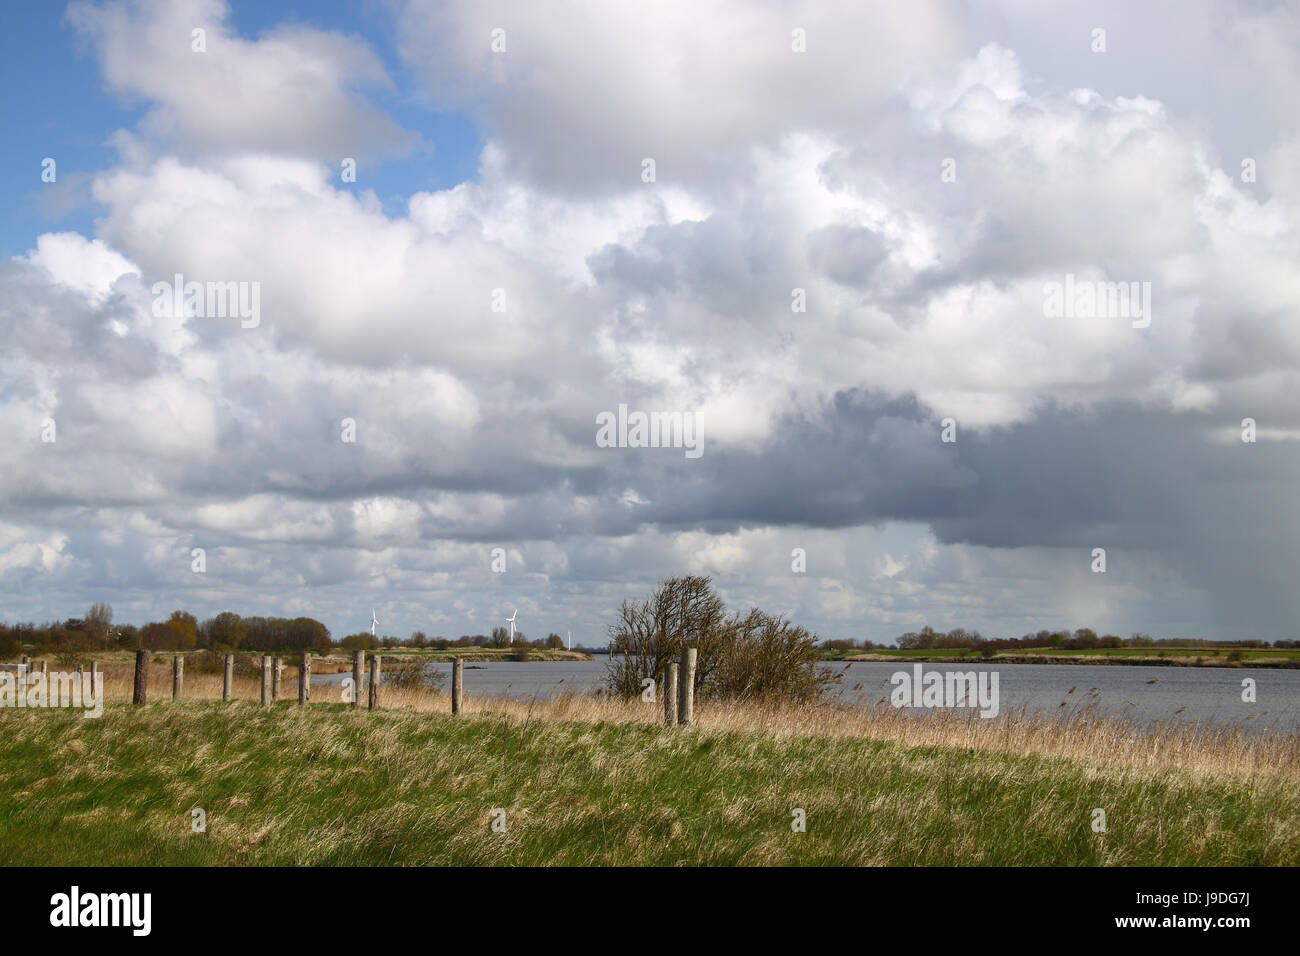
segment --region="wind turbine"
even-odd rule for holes
[[[372,606],[372,616],[371,631],[372,637],[376,637],[377,617],[374,609]]]
[[[510,643],[513,643],[513,638],[515,630],[515,620],[517,616],[517,607],[514,613],[510,618],[506,619],[510,626]]]
[[[571,636],[571,631],[568,631],[568,645],[567,649],[571,651],[572,647]]]

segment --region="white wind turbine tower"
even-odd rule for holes
[[[515,620],[517,616],[517,607],[514,613],[510,618],[506,619],[507,622],[510,626],[510,643],[513,643],[513,639],[515,630]]]
[[[567,649],[571,651],[572,647],[571,636],[571,631],[568,631],[568,645]]]
[[[376,637],[377,618],[374,607],[372,610],[372,618],[371,631],[372,637]]]

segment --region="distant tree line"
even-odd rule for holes
[[[232,612],[223,612],[201,623],[189,612],[177,609],[164,621],[150,622],[142,627],[126,624],[113,626],[111,605],[96,603],[85,616],[39,627],[30,623],[10,625],[0,624],[0,658],[17,656],[23,647],[30,647],[36,654],[76,655],[117,648],[142,648],[152,651],[177,651],[208,650],[228,652],[239,650],[265,652],[309,650],[327,653],[333,649],[329,629],[313,618],[242,617]]]
[[[1076,650],[1080,649],[1165,647],[1170,648],[1300,648],[1300,640],[1280,640],[1273,642],[1253,640],[1212,641],[1207,639],[1153,638],[1145,634],[1135,633],[1126,639],[1113,634],[1099,635],[1090,628],[1053,631],[1043,630],[1017,638],[985,638],[980,632],[957,628],[944,633],[926,625],[919,631],[904,633],[897,638],[892,646],[906,650],[947,649],[960,648],[984,651],[1045,648]],[[870,650],[877,647],[884,648],[892,645],[874,643],[869,640],[835,639],[821,642],[819,649],[828,651]]]
[[[201,622],[184,610],[173,611],[166,620],[143,625],[113,624],[112,606],[98,601],[81,617],[37,626],[32,623],[0,624],[0,658],[15,658],[27,647],[35,653],[71,658],[99,650],[142,647],[152,651],[188,651],[193,650],[270,652],[304,650],[328,653],[336,646],[324,624],[312,618],[244,617],[228,610]],[[653,666],[660,668],[688,628],[698,629],[735,656],[742,649],[790,641],[801,661],[804,644],[822,651],[845,652],[890,647],[867,640],[835,639],[815,643],[815,636],[760,612],[744,618],[726,614],[706,578],[678,578],[663,583],[647,602],[625,602],[607,648],[574,647],[576,651],[638,654],[649,648]],[[1138,632],[1126,639],[1088,629],[1040,631],[1017,638],[986,638],[977,631],[956,628],[945,633],[928,626],[900,635],[891,646],[911,650],[958,648],[985,651],[1045,648],[1060,649],[1126,648],[1298,648],[1300,640],[1257,640],[1155,639]],[[517,630],[512,645],[507,627],[495,627],[492,633],[431,638],[418,629],[405,639],[390,636],[374,637],[367,632],[349,635],[336,644],[343,649],[422,648],[437,650],[472,647],[564,649],[566,640],[556,633],[531,641]],[[638,686],[644,664],[636,664],[637,672],[620,676],[620,690]],[[683,602],[679,608],[669,607],[670,598]]]
[[[522,631],[516,630],[512,644],[507,627],[496,627],[490,635],[463,635],[454,639],[439,636],[431,638],[424,632],[417,630],[405,639],[389,636],[378,637],[365,632],[348,635],[339,642],[339,647],[350,650],[371,650],[400,647],[439,650],[475,647],[485,648],[528,647],[539,649],[563,649],[566,641],[559,634],[551,633],[544,639],[528,640]]]
[[[112,625],[113,611],[109,604],[95,603],[84,617],[38,626],[31,623],[0,624],[0,658],[17,657],[25,647],[37,654],[83,654],[99,650],[140,647],[153,651],[192,651],[196,650],[270,652],[304,650],[328,653],[335,648],[371,650],[398,647],[441,649],[473,647],[564,649],[566,639],[553,632],[542,639],[529,640],[521,630],[516,632],[512,643],[507,627],[495,627],[490,635],[463,635],[457,638],[432,637],[418,630],[405,639],[389,636],[376,637],[365,631],[350,635],[335,644],[326,625],[309,617],[286,618],[254,616],[243,617],[227,610],[203,621],[183,610],[173,611],[166,620],[151,622],[141,627],[128,624]]]

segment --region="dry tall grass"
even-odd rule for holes
[[[700,727],[737,732],[761,732],[778,737],[862,738],[897,742],[913,747],[958,748],[973,752],[1059,757],[1097,767],[1187,771],[1195,774],[1231,777],[1300,777],[1300,735],[1273,731],[1247,733],[1236,727],[1179,723],[1143,726],[1129,719],[1099,715],[1084,710],[1057,717],[1012,710],[988,720],[971,711],[933,711],[920,714],[883,705],[848,706],[841,704],[791,705],[698,701],[695,716]],[[662,719],[662,705],[616,699],[604,695],[567,693],[550,700],[476,696],[467,686],[465,713],[502,714],[523,720],[560,720],[581,722],[658,724]],[[450,694],[426,689],[398,689],[384,685],[382,707],[420,712],[450,712]],[[107,701],[128,701],[132,690],[132,667],[112,664],[102,670]],[[184,695],[187,699],[220,699],[222,675],[185,674]],[[150,666],[148,696],[150,703],[171,700],[171,662]],[[260,680],[236,677],[233,688],[236,699],[257,701],[260,695]],[[313,704],[339,703],[338,685],[313,686]],[[280,701],[297,699],[296,668],[285,667]]]

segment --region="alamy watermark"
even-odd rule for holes
[[[628,411],[627,404],[619,404],[617,412],[603,411],[596,415],[596,446],[603,448],[683,448],[686,459],[700,458],[703,453],[701,430],[694,412]]]
[[[17,671],[0,671],[0,708],[34,709],[47,708],[83,708],[85,718],[99,718],[103,713],[102,677],[98,684],[91,673],[42,672],[36,671],[29,673],[24,665],[19,665]]]
[[[176,273],[172,282],[160,281],[153,284],[151,291],[153,295],[152,314],[158,318],[238,318],[242,328],[256,328],[260,323],[260,281],[185,281],[183,274]]]
[[[147,892],[115,893],[82,893],[78,885],[73,885],[68,893],[56,893],[51,898],[50,926],[58,928],[95,927],[122,927],[131,929],[133,935],[139,937],[150,936],[152,894]]]
[[[1067,273],[1064,282],[1050,281],[1045,283],[1043,309],[1046,318],[1129,318],[1133,328],[1148,328],[1152,319],[1151,286],[1150,281],[1114,282],[1103,280],[1076,280],[1074,273]]]
[[[996,717],[1000,710],[999,675],[997,671],[965,672],[932,670],[924,673],[922,665],[917,663],[910,674],[906,671],[898,671],[891,675],[890,682],[894,687],[889,697],[893,707],[953,708],[958,707],[978,708],[982,718]]]

